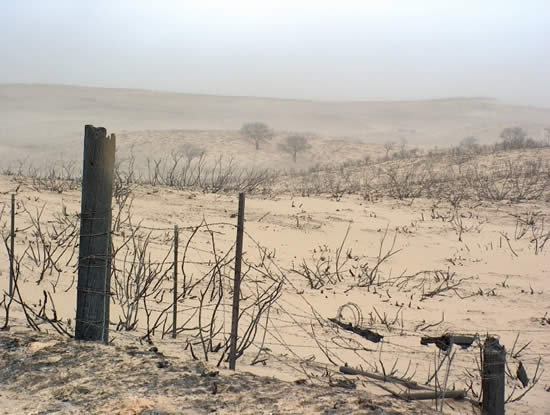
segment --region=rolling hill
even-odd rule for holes
[[[49,158],[53,153],[57,158],[62,153],[71,158],[79,157],[84,124],[104,125],[109,132],[122,133],[167,130],[237,131],[244,122],[256,120],[265,122],[278,131],[298,131],[338,139],[351,138],[353,142],[378,143],[406,140],[412,146],[446,146],[456,143],[465,136],[474,135],[482,142],[494,142],[504,127],[518,125],[524,128],[535,138],[541,138],[545,127],[550,126],[550,109],[512,105],[488,98],[455,98],[419,101],[373,102],[323,102],[247,97],[214,96],[141,90],[115,89],[54,85],[0,84],[0,150],[2,162],[35,156]]]

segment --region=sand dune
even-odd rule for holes
[[[141,307],[137,330],[116,330],[125,307],[119,287],[112,283],[111,338],[117,348],[108,350],[101,346],[78,345],[55,337],[29,334],[21,307],[14,303],[10,317],[11,334],[0,336],[0,344],[7,349],[12,338],[20,343],[12,350],[3,351],[2,364],[8,368],[9,382],[0,385],[0,403],[8,413],[27,413],[33,404],[28,395],[22,395],[20,407],[11,406],[18,387],[40,395],[40,409],[65,412],[84,410],[131,413],[154,409],[176,414],[188,408],[190,413],[201,413],[215,407],[219,413],[236,412],[247,413],[430,413],[434,406],[432,401],[411,405],[388,398],[388,383],[374,383],[356,376],[344,378],[338,371],[338,365],[362,366],[371,371],[396,370],[397,376],[412,375],[414,380],[422,384],[445,355],[434,346],[421,346],[420,336],[449,333],[477,335],[495,334],[506,347],[511,374],[522,361],[532,382],[540,358],[543,369],[547,366],[549,342],[548,247],[542,248],[518,227],[518,220],[536,212],[536,233],[547,233],[548,204],[543,201],[507,202],[465,201],[457,212],[446,202],[421,198],[403,201],[387,198],[371,202],[357,195],[304,197],[289,192],[272,197],[250,195],[247,201],[245,255],[249,264],[262,264],[256,241],[260,242],[286,279],[280,299],[273,305],[265,343],[259,336],[238,362],[239,374],[232,376],[223,370],[218,380],[201,378],[186,341],[195,342],[195,354],[205,360],[195,333],[197,292],[180,303],[180,322],[192,319],[175,341],[158,333],[151,339],[169,361],[168,369],[155,367],[159,357],[140,344],[147,323]],[[152,237],[148,253],[155,262],[170,255],[172,225],[180,224],[182,248],[192,235],[188,227],[206,221],[212,225],[193,239],[185,268],[189,277],[198,278],[211,264],[214,236],[218,255],[232,251],[236,195],[181,191],[159,186],[140,186],[133,189],[132,222],[144,227],[139,238]],[[75,312],[75,256],[65,251],[60,271],[49,271],[38,285],[42,261],[35,262],[29,247],[41,247],[31,220],[43,209],[42,230],[58,234],[68,219],[76,220],[80,205],[80,191],[50,192],[28,179],[0,176],[0,203],[7,208],[9,192],[17,190],[18,205],[16,251],[22,258],[20,290],[29,307],[39,311],[45,290],[50,292],[62,326],[72,332]],[[453,363],[440,374],[449,372],[449,388],[465,389],[471,379],[474,390],[479,390],[479,343],[468,349],[455,348]],[[549,375],[545,370],[538,384],[522,401],[507,406],[507,412],[517,414],[547,413]],[[362,316],[353,315],[353,305],[343,311],[345,321],[358,322],[384,336],[384,341],[376,344],[337,328],[327,320],[336,317],[341,305],[356,304]],[[336,253],[341,245],[346,258],[341,278],[314,290],[301,271],[304,263],[322,274],[328,263],[332,275]],[[360,286],[356,276],[369,271],[387,249],[397,251],[380,268],[380,280],[370,286]],[[216,318],[220,342],[227,337],[230,313],[224,301]],[[161,297],[149,300],[154,319],[163,307],[170,306],[170,284],[166,283]],[[479,413],[467,402],[450,402],[447,413],[466,414]],[[170,386],[178,379],[187,379],[192,398],[181,401],[181,389]],[[5,254],[0,259],[0,288],[7,290],[8,263]],[[251,298],[255,281],[266,279],[252,270],[243,284]],[[210,352],[205,371],[215,370],[222,351]],[[129,222],[113,234],[116,247],[128,234]],[[220,392],[206,406],[197,393],[207,393],[210,399],[215,382]],[[507,393],[521,394],[517,380],[507,379]],[[224,285],[231,283],[231,265],[223,270]],[[252,363],[259,350],[266,366]],[[254,399],[239,391],[254,386]],[[286,382],[308,383],[307,391]],[[121,251],[116,267],[126,267]],[[516,358],[509,353],[528,344]],[[41,322],[40,330],[52,332],[53,328]],[[53,304],[49,301],[45,311],[51,318]],[[465,230],[459,235],[455,214]],[[96,382],[103,384],[101,390],[91,391]],[[260,377],[251,377],[241,372],[251,372]],[[73,364],[84,359],[85,367]],[[165,269],[170,279],[170,262]],[[59,363],[58,355],[68,358]],[[346,385],[360,392],[341,388]]]
[[[227,345],[233,261],[220,265],[219,258],[231,254],[235,236],[236,188],[216,193],[208,185],[179,189],[158,185],[130,185],[131,204],[119,191],[113,206],[113,247],[122,249],[115,254],[111,290],[111,339],[115,347],[80,344],[53,334],[55,327],[74,332],[80,193],[78,182],[0,175],[0,232],[7,241],[10,193],[16,193],[16,242],[20,297],[11,306],[7,332],[0,334],[0,411],[7,413],[208,413],[303,413],[430,414],[435,403],[407,403],[392,398],[406,388],[339,373],[339,365],[360,366],[379,374],[388,371],[434,388],[434,365],[447,356],[434,346],[420,345],[422,335],[469,334],[482,341],[487,333],[496,335],[508,351],[507,391],[517,397],[524,390],[514,375],[521,361],[535,386],[523,400],[506,406],[510,414],[548,413],[549,372],[537,372],[537,365],[548,366],[550,297],[548,286],[549,194],[548,149],[533,149],[455,157],[451,153],[375,164],[355,164],[308,174],[283,176],[247,199],[245,250],[247,275],[243,284],[243,307],[252,314],[257,297],[284,281],[267,317],[262,317],[253,342],[238,361],[238,374],[227,373],[224,348],[214,348],[216,341]],[[416,102],[336,103],[190,95],[145,91],[37,85],[4,85],[0,87],[0,160],[40,157],[39,162],[49,164],[48,156],[80,163],[83,124],[98,124],[117,134],[119,160],[135,152],[141,169],[147,156],[168,158],[186,142],[204,146],[209,157],[234,156],[236,166],[295,167],[290,157],[276,149],[288,130],[307,131],[313,148],[298,157],[301,167],[383,156],[382,141],[406,139],[411,146],[425,143],[450,144],[471,133],[492,142],[504,126],[521,125],[537,138],[550,119],[550,110],[513,106],[486,99],[456,99]],[[199,288],[182,299],[178,314],[181,331],[176,340],[168,339],[171,280],[172,231],[180,225],[180,247],[190,246],[180,268]],[[469,350],[454,348],[452,364],[442,366],[450,389],[469,389],[468,396],[475,401],[480,387],[479,340]],[[265,121],[277,130],[277,135],[257,151],[237,133],[241,123],[251,120]],[[473,189],[486,178],[491,189],[510,192],[542,188],[537,197],[490,199]],[[424,182],[424,192],[413,196],[392,195],[384,186],[413,186],[423,175],[446,181],[436,197],[437,180]],[[336,316],[384,335],[383,341],[375,344],[330,322]],[[9,263],[2,246],[0,260],[1,317],[6,316]],[[156,283],[146,297],[133,265],[140,263]],[[468,414],[480,412],[468,401],[450,403],[445,413]],[[474,166],[475,182],[454,179]],[[135,326],[122,325],[136,303]],[[151,318],[165,318],[163,326],[150,333]],[[29,321],[36,321],[42,333],[30,332]],[[210,331],[210,350],[200,335]],[[253,318],[244,314],[241,331]],[[26,311],[37,315],[27,321]],[[380,263],[385,252],[394,252]],[[424,161],[429,170],[417,168]]]
[[[324,102],[245,97],[231,97],[134,90],[51,85],[0,84],[0,144],[13,146],[30,145],[38,148],[81,139],[84,124],[94,124],[104,126],[113,132],[159,129],[237,130],[245,122],[257,120],[265,122],[277,130],[311,132],[321,135],[337,137],[354,137],[369,142],[405,139],[413,145],[427,144],[444,146],[455,143],[465,136],[474,135],[485,141],[494,141],[501,129],[507,126],[520,125],[527,129],[532,136],[539,139],[550,118],[550,109],[511,105],[488,98],[455,98],[436,100],[389,102]]]

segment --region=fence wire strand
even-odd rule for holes
[[[329,320],[330,316],[324,316],[313,304],[302,290],[288,276],[291,272],[282,268],[269,255],[261,259],[284,280],[285,287],[291,290],[300,300],[300,304],[287,300],[283,294],[271,307],[268,325],[260,320],[257,325],[270,337],[250,344],[255,348],[297,372],[305,373],[304,367],[293,365],[273,352],[267,351],[264,346],[280,347],[298,360],[305,358],[296,351],[321,349],[329,358],[338,359],[344,364],[337,354],[343,350],[353,351],[357,357],[359,352],[382,356],[394,356],[398,353],[410,356],[432,366],[436,350],[419,344],[423,333],[404,327],[394,327],[395,333],[385,332],[381,343],[376,345],[374,349],[369,349],[363,340],[355,338]],[[168,252],[164,261],[139,260],[116,259],[106,255],[92,255],[79,258],[78,268],[105,267],[105,264],[90,264],[85,261],[112,261],[112,269],[116,272],[124,272],[126,266],[158,266],[169,269],[193,264],[197,272],[204,272],[203,267],[212,267],[219,266],[216,259],[229,253],[219,250],[213,259],[205,260],[201,255],[213,257],[213,249],[204,249],[189,245],[185,247],[199,256],[199,261],[187,258],[174,260],[168,258],[172,248]],[[130,230],[133,237],[138,241],[154,245],[155,250],[163,251],[174,239],[174,227],[160,227],[123,223],[120,228]],[[178,315],[183,317],[204,310],[211,310],[221,306],[222,310],[221,330],[216,333],[226,338],[231,334],[225,330],[229,319],[227,309],[231,310],[232,303],[228,301],[221,301],[217,304],[198,304],[191,306],[178,306]],[[219,227],[237,230],[237,224],[225,222],[208,223],[203,220],[198,226],[177,226],[178,233],[192,232],[191,239],[199,230],[209,236],[224,234],[211,228]],[[143,339],[152,334],[148,330],[136,326],[131,333],[123,330],[110,330],[113,336],[112,342],[119,336],[134,341],[138,338]],[[479,353],[474,351],[462,353],[460,359],[453,362],[453,367],[465,370],[475,371],[475,367],[464,362],[468,359],[478,359]],[[521,355],[521,359],[509,358],[511,362],[523,362],[535,365],[541,357],[549,357],[550,353],[533,353],[525,351]],[[545,333],[549,330],[528,328],[512,329],[490,329],[492,335],[515,333]],[[151,313],[166,313],[167,309],[173,306],[173,302],[154,299],[147,309]],[[78,286],[76,291],[81,292],[114,297],[114,304],[121,303],[111,291],[104,291]],[[104,236],[108,233],[79,234],[79,225],[75,226],[78,236],[71,242],[76,243],[81,238]],[[248,231],[244,233],[253,246],[263,253],[262,246]],[[418,338],[417,346],[402,344],[394,340],[402,338]],[[248,292],[254,292],[255,288],[245,277],[241,285]],[[315,330],[331,332],[333,336],[320,340]],[[326,274],[332,277],[348,273],[351,267]],[[111,217],[82,215],[87,220],[105,220]],[[220,281],[228,283],[232,281],[232,276],[220,273]],[[453,326],[453,330],[464,333],[471,333],[472,329]],[[104,326],[103,322],[84,321],[86,325]],[[386,327],[380,323],[370,327],[383,332]],[[0,198],[0,203],[8,207],[11,203],[11,199]],[[119,230],[109,233],[116,238],[123,237]],[[16,215],[28,211],[26,207],[19,206]],[[162,335],[163,341],[169,341],[168,328]],[[243,313],[250,318],[255,318],[247,308]],[[21,318],[10,316],[12,320],[26,323]],[[302,343],[287,341],[287,339],[301,339]],[[162,235],[151,236],[153,232],[163,232]],[[141,229],[149,233],[144,235],[138,233]],[[125,247],[130,251],[136,247]],[[408,323],[421,323],[410,320]],[[172,343],[179,344],[176,338]],[[211,325],[218,324],[212,320]],[[233,244],[229,250],[235,249]],[[168,281],[170,276],[164,275]]]

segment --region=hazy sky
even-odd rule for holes
[[[389,100],[433,98],[455,96],[492,96],[511,102],[550,107],[550,0],[494,0],[372,1],[228,0],[224,1],[52,0],[0,0],[0,82],[60,83],[110,87],[140,88],[214,94],[338,100]]]

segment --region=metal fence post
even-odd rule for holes
[[[173,276],[173,317],[172,336],[175,340],[177,333],[177,312],[178,292],[177,288],[178,278],[177,272],[178,268],[178,245],[179,235],[178,226],[174,224],[174,253]]]
[[[244,225],[245,194],[240,192],[239,197],[238,218],[237,231],[235,265],[235,271],[233,297],[232,315],[231,341],[230,346],[229,363],[230,369],[235,370],[237,355],[236,357],[237,348],[239,311],[240,289],[241,266],[242,260]]]
[[[15,281],[14,280],[15,276],[14,263],[14,258],[15,252],[14,254],[15,234],[15,194],[11,194],[11,217],[10,240],[10,256],[9,260],[10,266],[9,292],[10,298],[13,297],[13,293]]]

